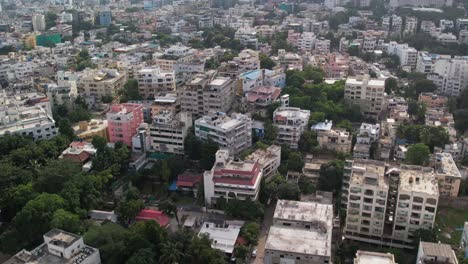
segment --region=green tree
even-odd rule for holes
[[[202,143],[198,140],[194,134],[193,130],[190,130],[184,140],[184,151],[188,158],[192,160],[200,160],[201,156]]]
[[[97,150],[98,151],[104,151],[107,145],[107,140],[105,138],[98,136],[94,136],[92,139],[92,144]]]
[[[116,212],[119,218],[119,222],[120,222],[125,225],[129,225],[127,224],[144,208],[144,204],[142,200],[136,199],[128,200],[124,200],[119,202],[116,209]]]
[[[417,99],[420,93],[430,92],[434,92],[437,88],[437,85],[433,83],[433,81],[426,79],[417,79],[410,85],[408,90],[406,92],[407,95],[414,98],[415,99]]]
[[[169,183],[170,178],[171,174],[171,170],[166,160],[164,160],[162,161],[161,170],[161,178],[164,183]]]
[[[72,128],[69,120],[65,118],[61,118],[58,125],[59,131],[59,133],[67,137],[68,139],[73,140],[75,137],[73,128]]]
[[[318,190],[325,191],[337,192],[341,189],[343,174],[344,164],[342,160],[334,160],[330,162],[322,165],[320,169],[319,175],[318,186]]]
[[[437,234],[435,230],[431,228],[432,229],[424,229],[420,228],[413,232],[413,242],[416,248],[417,246],[418,248],[420,241],[428,242],[432,242],[435,243],[438,241],[437,236]]]
[[[249,252],[249,248],[243,245],[237,245],[234,250],[234,254],[236,258],[243,260],[246,258]]]
[[[398,85],[398,83],[396,79],[391,77],[392,78],[387,78],[385,81],[385,92],[388,94],[392,94],[393,91],[397,91]]]
[[[159,206],[159,209],[163,211],[166,214],[172,217],[175,217],[178,224],[179,224],[178,212],[176,204],[175,205],[172,201],[166,200],[162,202],[161,202]]]
[[[260,66],[262,69],[266,69],[271,70],[276,66],[276,63],[267,55],[263,53],[260,53],[259,57],[260,59]]]
[[[304,165],[301,154],[298,152],[292,152],[289,154],[287,166],[288,164],[288,169],[291,170],[301,172]]]
[[[38,194],[32,189],[32,183],[28,183],[26,184],[22,184],[10,187],[3,190],[0,195],[0,207],[2,214],[3,219],[8,222],[12,220],[15,215],[20,211],[27,202],[34,199]],[[0,166],[0,170],[3,171]]]
[[[65,202],[63,198],[55,194],[42,193],[34,199],[29,201],[16,216],[14,220],[14,224],[16,228],[22,234],[24,241],[31,242],[40,239],[43,234],[49,231],[52,219],[56,210],[61,209],[65,207]]]
[[[218,149],[218,145],[213,141],[210,139],[207,141],[202,143],[201,150],[201,156],[200,163],[203,168],[207,170],[211,169],[213,167],[215,160],[215,155]]]
[[[102,262],[105,263],[123,263],[125,259],[125,254],[126,250],[125,239],[130,235],[129,231],[120,225],[108,222],[100,226],[94,226],[89,229],[84,235],[84,240],[86,244],[99,249]]]
[[[241,236],[246,239],[249,245],[257,245],[260,233],[260,227],[259,223],[255,222],[249,222],[242,227],[240,233]]]
[[[149,248],[143,248],[141,249],[140,249],[132,255],[131,256],[127,261],[126,264],[155,264],[156,262],[155,263],[156,254]]]
[[[138,81],[135,79],[128,79],[123,88],[123,89],[119,91],[120,98],[120,102],[122,103],[127,102],[133,100],[140,100],[142,99],[139,93],[138,86]]]
[[[65,183],[71,179],[77,174],[81,172],[81,168],[79,164],[75,162],[64,159],[51,161],[49,165],[44,167],[40,168],[37,178],[33,185],[33,187],[37,192],[58,193],[61,191]]]
[[[278,199],[291,200],[300,200],[300,194],[301,192],[299,186],[295,183],[287,182],[282,184],[281,183],[278,187],[277,194]]]
[[[430,151],[428,146],[422,143],[418,143],[409,147],[407,152],[406,155],[406,162],[413,165],[426,165],[429,161]]]
[[[165,241],[167,242],[163,244],[162,249],[162,254],[159,259],[160,263],[168,263],[166,264],[175,263],[179,263],[180,259],[183,257],[183,253],[179,251],[175,244],[170,241]]]
[[[51,228],[56,228],[64,230],[73,233],[78,233],[80,230],[80,220],[78,215],[72,213],[62,209],[59,209],[54,212],[51,223],[50,222]]]
[[[246,200],[230,199],[226,207],[225,211],[227,215],[232,217],[237,218],[244,220],[256,221],[262,219],[264,210],[262,205],[259,202],[250,200],[250,199]]]
[[[58,15],[54,12],[49,12],[51,11],[47,12],[45,16],[46,30],[50,29],[51,28],[56,26],[57,16]]]
[[[311,131],[304,131],[304,133],[302,134],[298,143],[298,147],[300,151],[305,152],[313,152],[311,151],[315,148],[314,147],[318,146],[317,136],[315,132]]]

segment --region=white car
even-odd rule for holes
[[[252,252],[252,257],[255,258],[257,253],[257,249],[254,249]]]

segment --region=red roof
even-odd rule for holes
[[[170,220],[170,218],[161,211],[154,210],[150,209],[142,209],[139,214],[135,217],[135,221],[146,221],[153,220],[159,224],[160,226],[165,227],[169,224]]]
[[[176,185],[178,187],[189,187],[193,188],[195,184],[200,183],[202,179],[202,175],[200,174],[189,172],[185,172],[179,175],[178,174]]]
[[[70,153],[64,154],[63,157],[75,162],[83,163],[90,159],[92,155],[92,154],[89,153],[85,151],[83,151],[78,154],[74,154]]]

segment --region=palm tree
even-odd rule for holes
[[[161,251],[162,255],[160,256],[159,260],[161,264],[177,264],[180,259],[184,256],[182,252],[179,249],[178,245],[173,243],[169,241],[167,241],[167,242],[163,244]]]

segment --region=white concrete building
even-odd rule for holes
[[[258,47],[258,42],[257,33],[255,29],[256,28],[248,27],[241,27],[236,31],[235,35],[235,39],[239,40],[241,45],[248,48],[251,47],[257,49]]]
[[[210,222],[204,222],[201,226],[201,228],[198,235],[208,235],[213,242],[211,246],[215,249],[217,249],[226,254],[230,256],[234,253],[235,245],[236,247],[236,242],[240,232],[242,226],[233,224],[222,224]]]
[[[418,22],[416,17],[411,17],[407,16],[405,22],[405,27],[403,33],[406,35],[411,35],[415,33],[416,33],[417,27]]]
[[[345,88],[345,93],[344,98],[347,103],[356,105],[360,106],[361,112],[366,116],[377,120],[384,109],[385,104],[384,97],[384,93],[385,81],[382,79],[373,79],[368,75],[359,75],[355,77],[348,77],[346,81]]]
[[[460,244],[460,248],[463,252],[465,259],[468,258],[468,222],[465,222]]]
[[[32,20],[33,28],[34,31],[39,31],[39,32],[47,30],[46,29],[45,15],[41,14],[36,14],[32,16]]]
[[[313,202],[300,202],[296,201],[278,200],[273,218],[273,224],[270,228],[265,246],[264,264],[282,263],[303,264],[331,263],[331,248],[333,212],[333,206],[330,204],[324,204]]]
[[[167,111],[162,111],[153,117],[153,122],[150,126],[150,139],[151,149],[157,152],[173,154],[184,154],[184,140],[187,134],[188,129],[192,126],[192,119],[190,114],[186,112],[174,113],[172,111],[166,110]]]
[[[398,167],[391,167],[383,162],[371,160],[347,161],[343,183],[343,189],[342,206],[346,206],[347,212],[346,225],[344,231],[345,238],[370,243],[403,248],[413,248],[413,232],[419,229],[433,229],[439,196],[438,184],[432,168],[402,165]]]
[[[315,40],[314,53],[324,54],[328,54],[330,51],[330,47],[331,43],[329,39],[326,39],[322,37]]]
[[[291,148],[298,149],[298,142],[302,134],[307,127],[310,114],[310,110],[303,110],[299,108],[289,107],[280,107],[275,110],[273,117],[273,125],[278,129],[277,136],[277,141],[282,144],[288,144]]]
[[[440,197],[457,197],[459,192],[462,176],[457,166],[450,153],[435,153],[434,156],[434,160],[435,174],[437,179],[439,183]]]
[[[267,149],[263,149],[259,148],[245,158],[246,161],[249,160],[257,162],[260,166],[263,171],[264,178],[274,174],[280,166],[281,162],[281,147],[276,145],[270,145]]]
[[[468,59],[461,57],[460,58],[448,59],[439,59],[434,62],[433,69],[433,74],[428,75],[428,79],[433,81],[438,87],[438,92],[444,94],[448,96],[456,96],[460,95],[463,90],[468,86]]]
[[[216,153],[216,159],[215,163],[210,171],[205,171],[203,178],[205,199],[206,204],[211,205],[216,204],[218,199],[227,199],[225,200],[236,199],[244,200],[246,199],[257,200],[258,198],[260,187],[260,183],[263,176],[263,171],[257,161],[235,161],[229,157],[230,154],[228,150],[218,150]]]
[[[101,264],[99,250],[84,244],[83,238],[81,236],[57,229],[53,229],[43,235],[44,243],[30,251],[23,249],[8,260],[3,264],[16,264],[39,263],[49,263],[64,264],[69,263],[92,264]]]
[[[217,143],[220,149],[227,149],[231,155],[236,155],[245,149],[251,146],[252,142],[252,119],[246,115],[238,113],[233,113],[230,117],[226,113],[218,112],[212,112],[200,118],[195,121],[195,134],[197,138],[204,140],[210,139]]]
[[[144,98],[152,98],[156,97],[159,92],[166,91],[174,91],[176,87],[176,80],[174,71],[162,71],[158,66],[154,67],[141,69],[137,74],[138,86],[138,90],[140,95]]]

